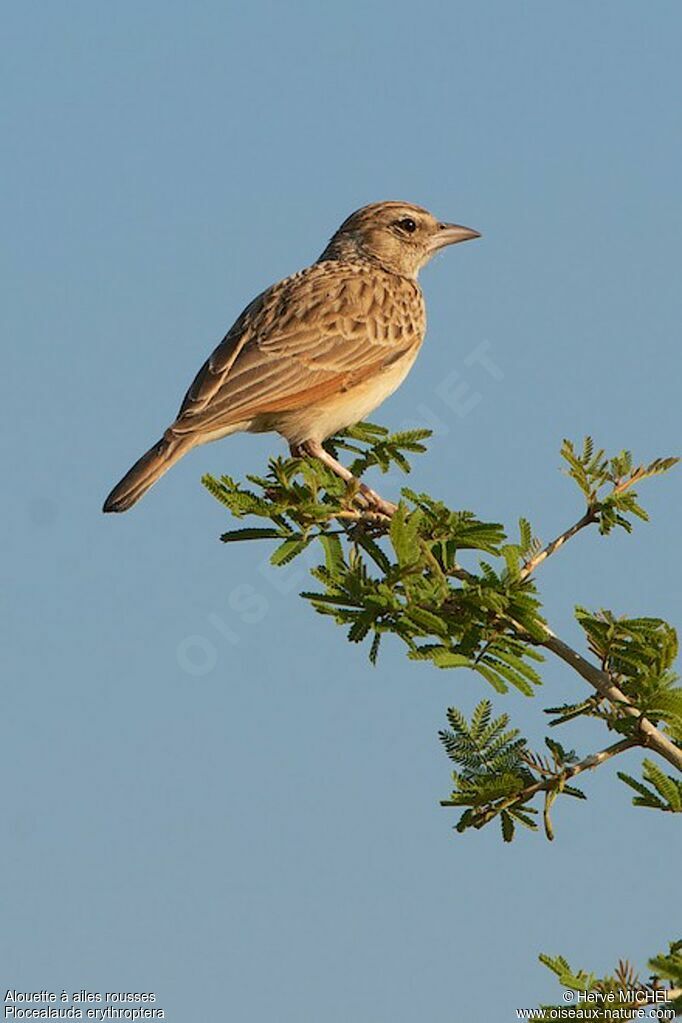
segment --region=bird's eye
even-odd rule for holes
[[[403,218],[397,221],[397,226],[401,228],[404,231],[411,234],[415,232],[417,228],[417,225],[414,219],[407,217],[409,218]]]

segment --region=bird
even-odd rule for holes
[[[436,253],[450,245],[480,237],[478,230],[439,220],[424,207],[403,201],[382,201],[357,209],[339,227],[316,262],[266,289],[247,306],[200,369],[182,401],[178,415],[155,444],[140,457],[105,499],[103,512],[126,512],[180,459],[194,447],[239,432],[276,432],[288,442],[292,456],[319,459],[347,482],[353,475],[322,446],[326,438],[364,419],[401,385],[414,363],[424,340],[426,321],[424,298],[417,280],[419,271]],[[358,499],[388,515],[395,508],[363,483],[358,485]]]

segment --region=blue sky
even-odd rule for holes
[[[127,516],[101,516],[100,504],[113,483],[169,422],[194,372],[245,304],[263,287],[315,259],[342,218],[367,201],[403,197],[483,232],[483,240],[445,252],[422,275],[429,312],[428,342],[403,389],[374,417],[390,426],[428,421],[437,434],[410,482],[490,519],[528,517],[545,540],[578,516],[578,495],[557,470],[560,439],[589,433],[610,449],[629,446],[643,459],[679,451],[680,7],[670,2],[539,3],[310,3],[144,2],[43,4],[27,0],[4,11],[2,84],[5,147],[3,351],[10,364],[1,444],[4,471],[3,708],[2,977],[5,988],[154,990],[170,1020],[407,1023],[419,1019],[505,1020],[557,992],[536,954],[561,952],[578,965],[608,970],[621,955],[640,963],[674,937],[675,821],[635,810],[608,766],[586,782],[590,803],[558,807],[554,845],[528,834],[504,849],[495,830],[459,837],[438,801],[449,793],[449,765],[436,739],[449,703],[469,710],[486,692],[480,679],[409,663],[389,645],[377,668],[296,596],[305,583],[299,568],[268,570],[266,546],[222,547],[217,538],[229,521],[198,483],[203,472],[257,472],[283,446],[276,437],[236,437],[191,453]],[[641,491],[653,520],[630,537],[583,535],[542,569],[541,585],[552,627],[578,644],[574,603],[680,619],[678,518],[682,479],[679,471]],[[547,663],[545,705],[584,692],[559,664]],[[539,736],[542,703],[513,696],[498,704]],[[586,725],[564,735],[585,752],[604,738]]]

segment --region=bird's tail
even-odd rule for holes
[[[168,469],[194,445],[185,441],[180,441],[168,431],[165,435],[138,460],[109,494],[103,506],[103,512],[124,512],[134,505]]]

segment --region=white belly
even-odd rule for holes
[[[342,429],[363,420],[399,387],[414,363],[420,346],[416,346],[401,359],[385,370],[368,380],[319,404],[280,413],[274,413],[255,419],[248,429],[254,432],[274,430],[283,436],[292,444],[299,444],[306,440],[322,441]]]

